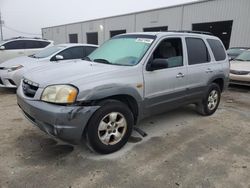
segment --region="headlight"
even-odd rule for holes
[[[13,66],[9,68],[7,68],[8,72],[16,71],[17,70],[23,68],[23,65],[16,65],[14,66]]]
[[[75,102],[78,92],[78,91],[75,87],[68,85],[53,85],[45,88],[42,94],[41,100],[44,101],[53,103],[64,104],[70,104]]]

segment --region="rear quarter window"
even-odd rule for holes
[[[214,55],[216,61],[221,61],[226,59],[226,54],[224,48],[222,44],[219,40],[213,39],[207,39],[207,41]]]

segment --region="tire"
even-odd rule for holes
[[[133,115],[131,111],[126,104],[116,100],[105,100],[98,104],[101,106],[93,115],[90,120],[87,127],[86,135],[86,139],[88,147],[98,153],[103,154],[107,154],[112,153],[122,148],[127,142],[132,132],[134,121]]]
[[[221,92],[220,87],[215,83],[214,83],[210,84],[210,85],[206,95],[203,100],[199,103],[197,105],[197,109],[198,113],[202,115],[207,116],[214,114],[217,109],[219,105],[221,96]]]

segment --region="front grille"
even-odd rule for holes
[[[0,76],[0,85],[4,85],[2,80]]]
[[[250,72],[248,71],[242,71],[234,70],[230,70],[231,75],[232,74],[239,75],[248,75]]]
[[[38,84],[37,84],[25,79],[24,81],[23,79],[22,89],[23,87],[23,93],[28,97],[29,97],[33,98],[35,96],[36,92],[37,91],[39,87]]]

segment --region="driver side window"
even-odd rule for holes
[[[182,42],[181,38],[171,38],[161,41],[160,43],[153,53],[153,61],[158,59],[162,61],[160,62],[165,62],[166,64],[165,68],[171,68],[176,67],[183,66],[183,57]]]

